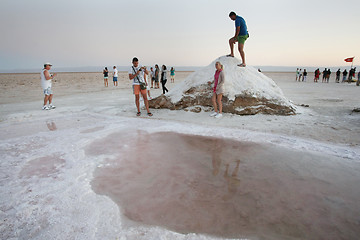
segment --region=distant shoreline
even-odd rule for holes
[[[50,70],[50,72],[55,72],[60,74],[64,73],[65,74],[102,74],[102,72],[101,71],[95,72],[96,71],[86,72],[70,72],[54,71]],[[40,71],[38,72],[0,72],[0,75],[17,74],[17,75],[28,74],[39,74],[40,72]],[[196,71],[177,71],[175,72],[187,73],[194,72]],[[128,71],[117,71],[120,73],[128,73]],[[111,71],[110,72],[111,74]]]
[[[342,72],[345,69],[349,70],[351,66],[335,66],[305,67],[301,66],[297,67],[271,66],[251,66],[257,69],[259,69],[263,72],[280,73],[295,73],[297,68],[306,69],[309,73],[314,72],[318,67],[321,72],[326,68],[330,68],[332,72],[336,72],[340,68]],[[53,67],[52,72],[63,73],[102,73],[103,68],[99,67],[100,68],[94,67],[86,67],[72,68],[58,67],[60,68]],[[22,74],[39,73],[41,70],[41,66],[37,69],[20,69],[4,70],[0,70],[0,74]],[[193,67],[175,67],[176,72],[194,72],[204,67],[199,66]],[[129,67],[123,66],[118,66],[119,72],[126,72]],[[360,66],[354,66],[359,70]],[[112,72],[112,68],[109,67],[109,71]]]

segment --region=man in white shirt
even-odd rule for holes
[[[147,96],[147,92],[146,85],[144,77],[144,74],[149,74],[146,68],[139,65],[138,59],[135,56],[132,61],[133,66],[129,69],[129,79],[133,81],[133,90],[135,97],[135,101],[137,109],[137,116],[141,116],[140,105],[140,93],[142,95],[147,112],[148,116],[152,116],[152,114],[149,109],[149,106]]]
[[[50,72],[49,72],[52,66],[52,64],[50,63],[45,63],[44,65],[44,69],[42,70],[40,74],[41,78],[41,84],[43,91],[45,95],[44,100],[44,104],[42,108],[42,110],[47,110],[54,109],[55,107],[52,103],[53,94],[52,87],[52,80],[56,75],[56,73],[55,73],[51,75]],[[49,103],[49,105],[46,104]]]
[[[117,71],[116,66],[113,66],[113,70],[114,68],[113,73],[113,80],[114,86],[118,86],[118,69]]]

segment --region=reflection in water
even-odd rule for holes
[[[237,177],[239,170],[240,160],[235,161],[236,164],[230,176],[229,173],[229,168],[231,163],[226,163],[225,166],[224,177],[227,183],[229,194],[225,195],[223,199],[227,199],[231,197],[231,194],[235,194],[237,189],[237,185],[238,187],[240,183],[240,181]],[[220,139],[216,138],[215,137],[212,141],[212,149],[211,153],[213,170],[213,175],[216,176],[219,174],[221,166],[222,161],[221,152],[222,154],[222,149],[226,147],[226,146],[222,144],[225,142]]]
[[[56,131],[57,129],[56,125],[54,121],[46,121],[46,124],[49,130],[52,131]]]
[[[112,156],[111,161],[107,158],[105,167],[95,169],[92,187],[96,193],[109,196],[119,207],[126,218],[144,224],[160,226],[182,233],[204,233],[233,238],[272,239],[356,239],[360,234],[359,218],[360,212],[360,189],[353,183],[360,182],[360,168],[350,168],[345,165],[339,165],[339,159],[302,152],[301,153],[278,147],[230,140],[173,133],[160,133],[150,134],[140,131],[111,134],[106,138],[95,142],[88,147],[86,154]]]
[[[232,196],[236,193],[237,189],[240,184],[240,180],[237,177],[239,169],[240,161],[241,160],[237,160],[236,163],[236,165],[231,175],[228,174],[229,170],[229,165],[231,164],[226,164],[226,169],[224,175],[228,185],[228,190],[229,194],[226,196],[224,196],[224,200],[231,197]]]

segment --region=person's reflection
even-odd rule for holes
[[[212,157],[213,173],[214,176],[217,176],[220,171],[221,164],[222,160],[220,156],[221,155],[222,147],[221,145],[220,147],[221,141],[221,140],[217,138],[215,138],[212,142],[212,149],[211,153]]]
[[[212,148],[211,152],[213,171],[213,176],[217,176],[220,171],[222,160],[221,154],[223,150],[223,148],[227,145],[220,139],[216,138],[212,140]],[[226,163],[225,166],[226,168],[224,173],[224,177],[227,181],[229,186],[229,191],[233,191],[234,189],[233,185],[234,186],[238,185],[240,181],[237,177],[239,170],[240,160],[236,160],[236,165],[233,171],[232,172],[230,176],[229,173],[229,167],[230,163]]]
[[[48,128],[50,131],[54,131],[57,130],[56,123],[55,125],[54,121],[47,121],[46,123]]]
[[[237,191],[237,189],[240,183],[240,181],[238,178],[240,162],[240,160],[237,160],[233,163],[236,163],[235,167],[230,174],[230,169],[231,169],[230,165],[233,164],[232,159],[226,159],[225,162],[225,167],[224,176],[228,190],[228,193],[224,195],[223,199],[226,200],[232,197]],[[211,154],[213,171],[213,175],[216,176],[219,174],[221,168],[222,162],[222,158],[227,157],[227,155],[222,153],[226,147],[227,148],[228,148],[227,144],[221,139],[216,138],[212,140],[212,144],[209,146],[212,146],[211,150]],[[226,149],[225,149],[225,153],[226,153]]]
[[[228,188],[228,194],[227,194],[222,198],[225,200],[227,200],[234,196],[237,191],[239,184],[240,186],[240,181],[237,176],[238,176],[240,161],[241,160],[237,160],[236,163],[236,165],[234,169],[231,174],[230,176],[229,173],[230,163],[225,164],[226,168],[224,173],[224,177],[226,180]]]

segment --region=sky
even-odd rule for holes
[[[234,22],[228,17],[229,11],[234,11],[246,20],[250,37],[245,44],[245,49],[248,65],[265,66],[345,66],[344,58],[356,56],[354,64],[360,65],[360,33],[359,29],[360,19],[360,1],[356,0],[305,0],[301,1],[293,0],[255,0],[251,1],[229,0],[147,0],[46,0],[0,0],[0,70],[40,68],[45,61],[59,67],[108,66],[114,65],[129,66],[134,55],[138,57],[142,65],[164,64],[175,66],[201,66],[208,65],[216,58],[229,53],[228,39],[234,36]]]

